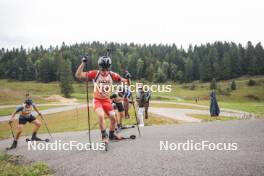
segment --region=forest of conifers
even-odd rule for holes
[[[59,47],[54,47],[44,48],[41,46],[30,49],[26,49],[22,47],[11,49],[0,49],[0,79],[32,80],[36,80],[42,82],[58,81],[60,77],[60,73],[67,71],[72,78],[81,60],[82,55],[89,55],[88,69],[98,69],[97,62],[98,58],[106,53],[106,48],[111,48],[112,70],[123,75],[125,69],[131,73],[133,79],[144,79],[149,81],[160,82],[168,81],[189,82],[194,80],[211,81],[213,77],[219,80],[223,80],[230,79],[245,75],[264,75],[264,51],[260,42],[255,45],[249,42],[244,46],[231,42],[218,42],[196,46],[191,46],[186,50],[174,45],[154,45],[156,44],[148,45],[108,43],[103,43],[97,42],[68,45],[64,43]]]

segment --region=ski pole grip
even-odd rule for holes
[[[87,62],[88,58],[88,56],[84,55],[82,58],[82,62],[85,63]]]

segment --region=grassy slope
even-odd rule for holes
[[[200,119],[205,122],[210,121],[214,121],[218,120],[220,121],[233,120],[238,118],[232,117],[221,116],[217,117],[212,117],[209,115],[195,114],[189,114],[189,116]]]
[[[52,175],[53,173],[45,163],[41,162],[34,163],[28,162],[23,161],[23,160],[22,156],[18,156],[10,155],[4,153],[0,153],[0,176],[15,176],[22,175],[33,176]]]
[[[237,90],[233,91],[228,95],[222,95],[217,91],[217,97],[219,104],[221,108],[227,108],[256,113],[264,115],[264,76],[257,76],[255,77],[242,77],[236,80]],[[153,98],[158,99],[170,101],[179,101],[184,102],[195,103],[194,98],[198,97],[201,99],[197,104],[208,105],[209,107],[209,94],[210,92],[209,87],[209,83],[202,83],[194,82],[196,88],[193,90],[190,89],[191,83],[182,85],[178,84],[172,84],[172,93],[153,93]],[[229,81],[224,81],[218,82],[218,86],[223,90],[225,90],[230,86],[231,80]],[[248,79],[253,79],[257,81],[257,85],[251,87],[247,85]],[[249,95],[253,95],[259,99],[257,100],[246,97]]]
[[[12,115],[11,114],[17,109],[15,108],[0,108],[0,116]],[[39,111],[40,110],[44,110],[52,108],[56,108],[61,107],[63,106],[38,106]]]
[[[264,102],[264,76],[256,76],[254,77],[242,77],[238,79],[236,79],[237,90],[231,92],[230,95],[220,95],[218,92],[218,98],[220,101],[231,102],[236,102],[247,101],[254,102],[255,100],[245,97],[248,95],[254,95],[258,97],[260,101]],[[171,83],[172,84],[172,92],[168,93],[153,93],[153,98],[156,99],[162,98],[171,100],[175,100],[178,98],[182,99],[185,101],[189,101],[194,102],[194,98],[199,97],[199,98],[204,100],[208,100],[208,96],[210,91],[209,88],[210,83],[199,83],[198,81],[194,81],[196,82],[185,84],[179,84]],[[231,80],[227,81],[221,81],[216,84],[223,90],[226,90],[227,87],[230,87],[231,81]],[[247,83],[249,79],[253,79],[257,81],[258,85],[250,87],[247,84]],[[190,88],[193,83],[195,85],[195,89],[191,90]],[[170,84],[170,83],[166,83],[166,84]]]
[[[26,81],[20,82],[18,81],[0,80],[0,105],[19,104],[21,104],[25,98],[26,93],[29,92],[31,97],[35,102],[40,103],[48,103],[48,101],[44,99],[48,97],[51,95],[57,94],[61,95],[60,92],[60,88],[58,82],[46,83],[41,83],[33,81]],[[81,83],[77,84],[77,83],[73,85],[75,93],[73,94],[73,98],[84,99],[85,99],[85,91],[84,84]],[[90,83],[90,88],[92,91],[92,86]]]
[[[69,111],[47,115],[43,118],[45,118],[49,128],[52,133],[54,132],[75,131],[86,130],[88,129],[87,116],[87,112],[86,108],[82,108],[84,109],[77,109]],[[149,119],[145,120],[145,124],[148,125],[174,124],[178,122],[177,121],[172,119],[166,118],[160,118],[152,114],[150,114]],[[11,133],[8,125],[7,122],[0,122],[0,139],[11,137]],[[94,112],[92,108],[90,112],[91,122],[91,129],[99,129],[98,120],[95,113]],[[24,129],[23,135],[31,135],[33,127],[33,125],[29,124],[27,124]],[[131,119],[127,119],[123,121],[123,124],[131,124],[129,125],[135,124],[135,118],[133,117]],[[40,133],[47,133],[44,124],[43,124],[40,130]],[[17,120],[13,125],[14,129],[15,128],[17,124]],[[131,108],[130,115],[133,116],[133,111],[131,110],[134,108]],[[106,119],[107,126],[109,126],[109,121],[110,120]]]
[[[224,108],[229,108],[251,112],[254,112],[264,114],[264,76],[257,76],[253,77],[242,77],[236,80],[237,90],[231,92],[230,95],[220,95],[218,92],[217,96],[220,106]],[[25,93],[29,91],[36,103],[40,103],[47,102],[44,98],[45,98],[53,94],[60,94],[59,84],[55,82],[46,84],[29,81],[30,82],[20,82],[14,81],[0,80],[0,104],[20,104],[25,97]],[[172,101],[176,101],[189,102],[194,103],[194,98],[199,97],[201,100],[199,104],[209,105],[209,83],[200,83],[197,81],[192,84],[195,84],[195,89],[193,90],[190,89],[191,83],[187,84],[178,84],[172,83],[172,92],[168,93],[153,93],[153,99]],[[73,97],[77,98],[81,101],[85,101],[85,89],[84,84],[80,83],[78,84],[74,84],[74,90]],[[229,81],[224,81],[218,82],[218,86],[223,90],[230,86],[231,80]],[[257,81],[258,85],[251,87],[247,85],[248,79],[253,79]],[[260,100],[255,100],[246,96],[251,95],[255,96]],[[92,89],[92,85],[90,83],[90,93]]]
[[[174,104],[166,103],[151,103],[151,107],[167,108],[173,108],[184,109],[188,109],[203,110],[208,110],[208,108],[202,107],[193,106],[189,105]]]

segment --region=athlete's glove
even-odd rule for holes
[[[127,79],[131,79],[131,74],[127,71],[126,70],[124,78],[125,77]]]
[[[82,62],[86,63],[88,59],[88,56],[86,55],[82,57]]]
[[[40,116],[42,116],[42,114],[40,113],[37,114]]]
[[[118,98],[117,97],[117,95],[116,94],[112,94],[110,97],[110,99]]]

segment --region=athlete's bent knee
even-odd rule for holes
[[[109,114],[110,119],[115,119],[115,112],[114,111],[110,111]]]

